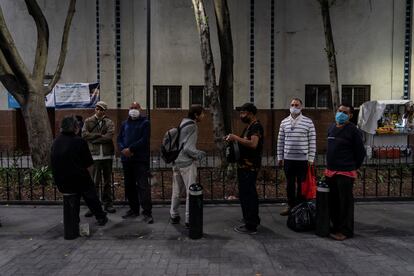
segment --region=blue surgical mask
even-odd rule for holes
[[[346,114],[342,112],[337,112],[335,118],[336,122],[341,125],[348,121],[349,119],[349,115]]]

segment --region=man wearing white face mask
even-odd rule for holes
[[[140,114],[141,107],[137,102],[133,102],[130,107],[128,119],[122,123],[117,141],[119,149],[121,153],[121,158],[123,166],[126,198],[127,197],[130,208],[123,217],[124,219],[136,217],[140,215],[140,207],[143,209],[142,213],[144,217],[143,221],[149,224],[153,224],[151,194],[151,188],[148,179],[150,167],[150,140],[149,142],[150,129],[149,120]]]
[[[277,156],[279,167],[283,166],[287,182],[287,191],[288,207],[283,210],[280,215],[284,216],[288,215],[290,209],[304,200],[301,193],[301,184],[305,179],[308,166],[313,164],[316,152],[316,134],[314,125],[311,119],[302,115],[302,101],[298,98],[293,98],[290,105],[290,115],[282,121],[279,130],[277,150]]]

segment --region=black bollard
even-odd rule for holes
[[[325,181],[318,181],[317,185],[316,204],[316,228],[315,232],[317,236],[326,237],[330,234],[330,227],[329,204],[329,187]]]
[[[64,239],[69,240],[75,239],[80,236],[79,235],[79,216],[78,199],[76,194],[63,194],[63,214],[64,220],[63,218],[64,228]]]
[[[189,190],[189,237],[192,239],[198,239],[202,238],[203,234],[203,190],[202,186],[196,183],[190,185]]]

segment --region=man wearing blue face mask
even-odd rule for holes
[[[151,194],[151,188],[148,180],[150,167],[150,158],[149,151],[150,143],[149,139],[150,135],[150,124],[147,118],[141,115],[141,107],[137,102],[133,102],[130,107],[127,120],[122,123],[117,141],[119,149],[121,153],[121,158],[123,167],[125,187],[125,192],[130,208],[123,217],[124,219],[137,217],[140,213],[140,207],[142,207],[143,221],[149,224],[153,224]]]
[[[330,188],[329,199],[330,216],[332,224],[331,238],[341,241],[353,236],[354,220],[354,212],[353,183],[357,176],[357,171],[362,164],[366,154],[362,138],[362,134],[353,123],[349,121],[353,115],[353,107],[342,103],[339,107],[335,116],[335,123],[328,129],[327,162],[327,168],[325,171],[326,181]]]
[[[314,125],[311,119],[303,115],[302,114],[302,101],[298,98],[293,98],[290,104],[290,115],[282,121],[279,130],[277,149],[277,157],[279,166],[284,168],[284,170],[287,182],[287,191],[288,207],[283,210],[280,215],[285,216],[289,214],[289,210],[298,204],[304,201],[301,189],[301,184],[305,179],[308,166],[313,164],[316,152],[316,134]]]

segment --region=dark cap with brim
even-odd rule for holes
[[[255,115],[257,113],[257,109],[255,105],[252,103],[246,103],[241,106],[237,107],[236,108],[237,111],[243,111],[250,112]]]

